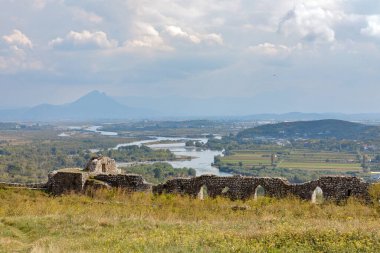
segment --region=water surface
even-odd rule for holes
[[[201,138],[197,139],[189,138],[163,137],[152,136],[149,140],[136,141],[136,142],[120,144],[115,147],[115,149],[125,146],[139,145],[145,145],[151,148],[156,149],[168,149],[176,155],[179,156],[189,156],[193,158],[191,160],[177,161],[166,161],[170,164],[175,168],[184,168],[182,167],[192,168],[196,170],[196,175],[198,176],[206,174],[211,174],[221,176],[230,176],[229,173],[220,172],[218,168],[211,166],[214,160],[214,156],[220,155],[223,156],[222,152],[220,151],[204,150],[192,147],[186,147],[185,142],[189,140],[198,141],[205,143],[209,140],[206,138]],[[171,141],[176,143],[159,143],[153,144],[158,141]],[[124,166],[129,164],[123,163],[118,163],[119,166]]]

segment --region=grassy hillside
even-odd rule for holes
[[[147,193],[125,194],[117,191],[109,192],[99,192],[94,197],[74,195],[59,197],[50,197],[43,192],[17,189],[0,189],[0,252],[376,252],[380,246],[380,215],[376,208],[364,205],[353,200],[344,205],[336,205],[328,203],[317,205],[295,199],[276,200],[264,198],[242,202],[232,202],[226,199],[207,199],[203,201],[186,197],[167,195],[157,197]]]
[[[370,126],[362,124],[339,120],[317,120],[315,121],[308,121],[286,122],[264,125],[244,130],[240,132],[237,136],[239,139],[260,137],[283,138],[314,138],[319,139],[326,138],[349,139],[375,139],[380,137],[380,128],[376,126]]]

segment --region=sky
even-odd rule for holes
[[[45,103],[61,104],[71,101],[93,90],[99,90],[116,97],[186,97],[202,99],[215,97],[230,98],[242,98],[255,100],[252,113],[297,111],[308,112],[380,112],[380,0],[161,0],[0,0],[0,108],[30,106]]]

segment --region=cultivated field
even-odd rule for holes
[[[278,150],[273,151],[269,150],[252,150],[234,151],[234,154],[227,156],[221,158],[222,165],[233,166],[241,166],[248,169],[254,167],[262,167],[260,166],[274,167],[274,165],[279,168],[312,170],[329,170],[345,172],[351,171],[356,172],[362,171],[360,162],[356,154],[341,152],[322,152],[298,149],[288,150],[285,149],[280,151]],[[276,157],[273,164],[271,158],[272,154],[276,154]]]

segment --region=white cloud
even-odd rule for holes
[[[308,1],[297,5],[284,16],[280,24],[279,29],[282,33],[289,37],[299,37],[303,40],[315,42],[335,42],[335,34],[334,25],[345,17],[344,13],[337,7],[337,3],[333,1],[329,3],[325,1]]]
[[[5,57],[0,55],[0,69],[2,72],[15,73],[18,71],[23,70],[39,70],[43,69],[43,65],[41,61],[37,59],[36,59],[29,54],[30,52],[18,47],[14,45],[9,48],[6,52],[6,53]]]
[[[189,34],[189,33],[183,31],[180,27],[171,25],[166,27],[166,32],[170,35],[174,37],[184,38],[185,39],[195,44],[199,44],[201,41],[201,40],[198,36]]]
[[[293,48],[290,48],[284,45],[277,45],[266,42],[266,43],[259,44],[254,46],[251,46],[247,49],[251,52],[257,54],[268,56],[286,56],[290,54],[293,50]]]
[[[205,41],[209,42],[209,43],[222,45],[224,43],[223,40],[222,36],[220,34],[212,33],[210,34],[208,34],[204,36]]]
[[[194,44],[199,44],[202,42],[206,42],[210,44],[215,44],[222,45],[223,43],[223,39],[221,35],[219,34],[213,33],[207,34],[191,33],[183,31],[181,27],[170,25],[171,26],[167,26],[165,30],[170,36],[184,39]]]
[[[375,37],[380,38],[380,16],[376,15],[372,16],[367,17],[367,27],[361,29],[361,33],[365,35]]]
[[[172,50],[171,46],[166,45],[162,37],[161,37],[159,32],[151,25],[147,23],[136,23],[134,27],[134,30],[137,38],[135,39],[129,40],[125,42],[125,47],[128,48],[147,48],[161,50]]]
[[[182,41],[198,45],[203,44],[216,44],[220,45],[224,43],[222,29],[229,17],[236,18],[234,11],[240,11],[241,0],[211,0],[207,1],[201,0],[184,1],[180,0],[166,0],[160,1],[138,0],[129,0],[128,3],[129,8],[132,10],[134,21],[140,23],[154,24],[155,28],[160,32],[161,37],[163,37],[166,43],[175,42],[173,39]],[[180,43],[175,46],[181,47]]]
[[[11,73],[15,73],[21,70],[39,70],[43,68],[43,65],[40,60],[33,56],[33,50],[28,50],[33,48],[33,44],[31,40],[23,33],[19,30],[15,29],[11,34],[2,36],[2,39],[9,47],[0,50],[0,68],[1,72]]]
[[[9,45],[13,46],[17,46],[25,48],[32,48],[33,46],[33,45],[30,39],[24,34],[19,30],[15,29],[11,34],[7,35],[5,35],[2,37],[5,42]]]
[[[73,11],[72,9],[74,19],[78,20],[82,20],[88,22],[98,24],[103,22],[103,18],[100,16],[92,12],[86,11],[80,8],[73,8]]]
[[[54,48],[71,49],[109,49],[118,47],[118,42],[116,40],[112,40],[108,39],[106,32],[100,31],[92,32],[85,30],[81,32],[70,31],[63,39],[59,37],[49,42],[49,45]]]

